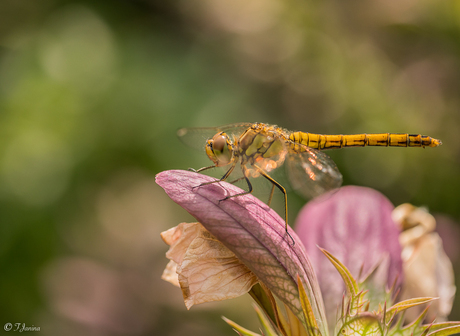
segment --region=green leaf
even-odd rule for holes
[[[222,315],[222,319],[228,324],[232,327],[243,336],[260,336],[262,335],[253,332],[241,326],[234,322],[223,316]]]

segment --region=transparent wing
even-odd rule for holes
[[[289,178],[294,189],[300,194],[306,198],[312,198],[320,195],[328,191],[339,187],[342,183],[342,176],[333,160],[325,153],[315,149],[310,148],[306,146],[302,146],[305,151],[297,152],[289,152],[285,162]]]
[[[182,128],[177,131],[177,135],[182,142],[188,146],[201,150],[204,150],[207,140],[211,138],[217,133],[223,131],[230,135],[233,135],[237,137],[243,133],[246,129],[252,126],[252,123],[238,123],[217,127],[209,127],[187,128]]]

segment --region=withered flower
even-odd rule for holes
[[[264,335],[329,335],[328,322],[319,283],[302,241],[290,227],[286,233],[284,221],[268,206],[251,195],[227,198],[244,192],[235,186],[224,182],[205,184],[214,180],[210,177],[186,171],[166,171],[157,175],[156,180],[171,198],[196,218],[199,223],[182,224],[163,233],[162,238],[171,246],[166,256],[172,260],[163,274],[163,278],[181,287],[187,308],[194,304],[230,298],[249,292],[259,306],[256,310],[264,328]],[[388,288],[388,284],[394,279],[393,284],[398,284],[401,279],[396,277],[401,268],[400,258],[393,248],[397,235],[387,233],[382,240],[378,234],[385,233],[388,227],[378,228],[373,239],[371,233],[372,216],[388,217],[386,210],[380,213],[371,212],[368,219],[360,213],[353,217],[353,209],[345,204],[343,209],[329,218],[340,219],[345,222],[336,227],[340,230],[346,230],[345,234],[356,237],[347,239],[341,247],[340,239],[336,241],[340,249],[360,249],[360,258],[352,259],[351,268],[358,262],[362,266],[364,260],[369,260],[368,275],[361,281],[357,281],[348,268],[328,251],[319,249],[335,268],[345,286],[346,296],[339,295],[340,304],[337,319],[331,323],[335,333],[342,335],[450,335],[460,331],[460,322],[448,322],[422,325],[426,310],[412,324],[405,326],[394,317],[411,307],[430,302],[431,298],[419,298],[404,300],[393,305],[395,286]],[[257,335],[229,320],[225,319],[240,335]],[[332,202],[323,209],[330,214],[337,200],[334,195],[330,195],[321,202]],[[324,281],[323,292],[338,287],[340,283]],[[329,234],[338,234],[325,222],[324,242]],[[313,244],[308,243],[308,252],[312,249]],[[301,235],[308,235],[308,230]]]
[[[456,290],[452,263],[444,251],[441,238],[435,230],[436,226],[436,219],[424,208],[405,203],[395,208],[392,214],[393,218],[402,231],[399,238],[402,249],[403,269],[405,277],[405,281],[402,288],[401,295],[402,299],[418,296],[431,296],[440,298],[432,304],[427,314],[427,320],[445,321],[451,311]],[[406,318],[413,319],[417,313],[420,313],[419,309],[414,309],[406,314]]]

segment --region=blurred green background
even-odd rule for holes
[[[166,197],[153,180],[156,173],[169,169],[198,168],[209,164],[203,153],[196,152],[183,145],[175,136],[178,127],[215,126],[244,121],[277,124],[288,129],[322,133],[398,132],[426,134],[444,141],[440,148],[354,148],[328,152],[344,174],[344,184],[367,185],[383,192],[395,205],[405,202],[426,206],[441,217],[449,232],[458,232],[460,172],[460,0],[297,1],[293,0],[204,0],[200,1],[114,0],[90,1],[40,0],[1,0],[0,13],[0,325],[19,322],[40,327],[43,335],[236,335],[220,318],[222,314],[254,330],[259,330],[248,296],[230,301],[200,305],[187,312],[178,289],[160,279],[167,249],[158,233],[192,217]],[[305,201],[290,193],[290,215],[292,219]],[[454,263],[458,263],[458,239],[444,244]],[[460,320],[460,302],[457,298],[451,319]]]

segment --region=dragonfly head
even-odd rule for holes
[[[210,159],[214,162],[216,166],[224,166],[230,163],[234,160],[234,154],[233,145],[228,135],[223,132],[219,132],[210,139],[207,140],[206,147],[206,153]]]

